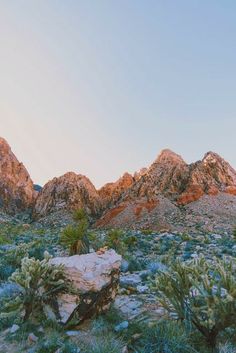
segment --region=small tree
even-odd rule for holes
[[[180,320],[189,322],[202,333],[213,352],[217,351],[216,346],[218,334],[225,329],[236,324],[236,279],[234,275],[235,269],[235,264],[223,262],[215,259],[211,262],[206,261],[203,257],[188,264],[178,261],[169,271],[163,272],[159,272],[154,283],[159,298],[162,304],[167,310],[175,313]]]
[[[89,223],[86,215],[83,209],[78,209],[80,210],[75,211],[73,215],[73,217],[75,224],[67,226],[62,233],[60,239],[60,243],[65,246],[69,248],[70,254],[71,255],[80,254],[84,254],[89,252],[89,246],[88,233]]]
[[[13,300],[7,302],[3,311],[10,312],[14,311],[19,312],[23,312],[24,314],[23,320],[26,321],[32,316],[36,317],[42,314],[46,305],[48,305],[55,309],[54,304],[55,297],[57,294],[67,292],[70,288],[70,281],[67,279],[62,265],[57,266],[51,265],[49,261],[51,257],[46,251],[45,253],[45,257],[42,261],[26,257],[21,260],[21,268],[15,271],[10,278],[10,281],[19,285],[23,291]]]

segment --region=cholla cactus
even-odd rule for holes
[[[163,272],[159,272],[154,283],[159,298],[163,306],[169,311],[177,314],[178,318],[184,321],[188,320],[193,325],[205,336],[207,342],[214,352],[216,348],[216,342],[218,334],[226,328],[236,324],[236,290],[235,263],[228,263],[214,259],[214,261],[208,262],[202,257],[189,263],[185,263],[177,262],[169,271]]]
[[[51,258],[46,251],[42,261],[26,257],[22,259],[21,268],[15,271],[10,278],[11,281],[19,285],[22,289],[21,294],[16,298],[14,302],[8,303],[7,307],[8,311],[19,309],[24,311],[24,321],[28,319],[31,315],[36,316],[43,312],[44,305],[54,306],[54,299],[57,294],[62,293],[69,290],[70,286],[70,282],[65,275],[63,265],[55,266],[51,265],[49,260]]]

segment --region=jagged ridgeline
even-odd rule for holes
[[[201,160],[188,165],[180,156],[167,149],[163,150],[149,168],[144,168],[133,175],[126,173],[115,182],[108,183],[98,190],[86,176],[69,172],[62,176],[53,179],[41,187],[33,184],[29,174],[23,165],[18,161],[5,140],[1,137],[0,142],[0,207],[2,211],[12,214],[29,211],[34,219],[50,216],[59,212],[66,213],[79,208],[84,208],[97,227],[104,228],[108,227],[166,229],[171,229],[174,224],[175,229],[191,228],[191,225],[201,224],[205,230],[212,230],[218,227],[228,230],[233,220],[236,209],[236,172],[225,160],[215,153],[209,151]]]

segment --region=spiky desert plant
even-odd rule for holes
[[[73,217],[75,224],[69,225],[65,228],[61,235],[60,239],[60,243],[65,246],[69,248],[70,254],[70,255],[81,254],[85,254],[89,252],[89,246],[88,233],[89,223],[86,215],[84,211],[80,209],[76,211],[75,210]]]
[[[167,272],[159,271],[154,284],[160,301],[167,310],[176,314],[180,320],[191,323],[194,327],[198,329],[205,338],[207,343],[211,348],[213,352],[217,351],[216,347],[218,334],[227,328],[236,324],[236,290],[235,263],[227,263],[224,261],[216,260],[209,262],[202,257],[187,264],[177,261]]]
[[[88,220],[87,214],[86,213],[84,209],[82,208],[80,208],[74,211],[72,216],[74,221],[77,222],[81,221],[82,220],[86,220],[84,219]]]
[[[193,347],[191,346],[189,336],[180,323],[177,323],[170,320],[164,320],[159,322],[152,326],[143,325],[141,338],[137,344],[137,352],[148,353],[160,353],[164,352],[173,353],[197,353]]]
[[[236,226],[233,230],[233,236],[235,240],[236,238]]]
[[[15,299],[6,303],[4,309],[5,312],[10,312],[15,311],[24,313],[23,320],[26,321],[32,316],[36,317],[42,314],[46,305],[48,305],[54,308],[54,301],[57,294],[69,291],[71,287],[70,282],[67,278],[64,272],[64,267],[61,265],[55,266],[50,264],[50,255],[45,251],[45,256],[42,261],[26,257],[22,259],[21,268],[15,271],[10,278],[11,282],[15,283],[21,287],[21,292]]]
[[[90,342],[86,343],[85,344],[81,343],[82,348],[82,352],[97,353],[122,353],[123,350],[124,352],[124,344],[120,339],[116,337],[111,333],[106,332],[106,335],[102,336],[101,335],[97,337],[96,336],[91,339]]]
[[[118,252],[119,254],[124,255],[126,252],[127,248],[125,238],[125,232],[119,229],[113,229],[108,232],[107,237],[106,245],[110,248],[112,248]]]

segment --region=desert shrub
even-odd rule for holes
[[[103,319],[106,324],[107,322],[110,326],[114,326],[118,324],[122,321],[124,320],[124,319],[119,311],[112,305],[108,311],[103,314],[101,318]]]
[[[221,261],[215,259],[214,262],[209,262],[202,257],[189,263],[182,263],[178,261],[171,267],[169,271],[163,272],[160,271],[156,277],[154,286],[158,294],[159,299],[164,307],[169,311],[175,313],[179,319],[185,322],[190,322],[205,338],[207,343],[211,348],[213,352],[217,350],[216,346],[218,334],[227,328],[236,324],[236,318],[235,314],[236,306],[236,279],[234,275],[235,269],[235,264]]]
[[[187,233],[182,233],[180,236],[182,241],[184,242],[192,240],[192,237]]]
[[[18,268],[21,266],[21,260],[25,257],[30,256],[30,257],[35,254],[37,255],[39,253],[37,252],[38,248],[35,240],[34,242],[26,243],[22,243],[18,245],[12,245],[9,249],[4,251],[0,249],[0,280],[7,280],[10,275]],[[45,251],[44,247],[42,250],[41,248],[41,253]],[[42,254],[41,256],[40,255],[41,259],[43,258]]]
[[[227,344],[220,345],[219,349],[219,353],[236,353],[236,347],[230,344],[231,343],[225,343]]]
[[[72,216],[74,221],[77,222],[81,221],[82,220],[86,220],[84,219],[88,220],[87,214],[86,213],[84,209],[82,208],[80,208],[74,211]]]
[[[196,352],[191,345],[189,341],[189,336],[181,325],[173,321],[167,320],[165,321],[161,321],[153,326],[149,326],[143,327],[143,334],[141,340],[137,344],[137,352],[142,353],[192,353]]]
[[[6,281],[11,275],[15,270],[15,267],[14,267],[8,263],[6,259],[4,259],[4,258],[0,260],[0,281]]]
[[[137,237],[133,235],[129,235],[129,236],[124,237],[124,242],[128,249],[128,250],[132,250],[134,246],[135,247],[137,244]]]
[[[110,230],[107,235],[106,245],[110,248],[111,248],[115,250],[120,254],[124,256],[127,250],[127,247],[125,243],[125,236],[126,238],[125,232],[119,229],[112,229],[114,230]]]
[[[10,281],[20,286],[23,290],[14,299],[6,302],[2,312],[14,312],[18,315],[24,313],[23,321],[28,320],[31,316],[36,317],[41,316],[44,311],[45,306],[48,305],[54,308],[54,298],[58,293],[62,293],[70,289],[70,284],[64,272],[63,266],[54,266],[49,263],[50,257],[46,252],[45,257],[42,261],[27,257],[22,259],[21,268],[15,271],[10,278]]]
[[[11,242],[9,241],[11,240],[7,239],[7,237],[5,235],[0,234],[0,245],[3,245]]]
[[[82,353],[122,353],[122,348],[123,350],[124,344],[120,339],[116,338],[113,334],[109,333],[105,334],[107,335],[100,337],[94,337],[89,343],[82,345],[81,350]]]
[[[73,342],[67,339],[66,338],[62,333],[56,331],[52,331],[52,332],[47,333],[46,337],[44,336],[41,338],[34,348],[33,347],[32,353],[43,353],[48,352],[48,353],[52,352],[53,353],[58,351],[61,353],[77,353],[78,351],[78,346]]]
[[[0,313],[0,331],[11,326],[15,323],[16,323],[16,316],[14,312],[10,313]]]
[[[150,262],[149,264],[148,262],[147,268],[152,274],[156,274],[159,271],[165,271],[167,270],[167,266],[160,262]]]
[[[96,251],[101,248],[103,247],[104,243],[103,239],[101,239],[101,237],[95,232],[89,231],[87,235],[88,237],[89,243],[94,250]]]
[[[236,238],[236,226],[233,230],[233,236],[235,240]]]
[[[86,215],[85,215],[84,211],[79,209],[79,210],[75,211],[73,218],[76,223],[71,225],[68,225],[64,230],[61,235],[60,239],[60,243],[65,246],[69,248],[70,254],[71,255],[80,254],[84,254],[89,252],[89,251],[88,229],[89,225],[88,220]]]
[[[97,335],[101,335],[105,334],[110,331],[111,327],[110,323],[107,321],[106,321],[104,317],[100,316],[92,321],[90,330],[92,334],[96,336]]]
[[[135,257],[136,256],[129,256],[127,259],[129,263],[128,270],[129,271],[131,272],[140,271],[144,270],[146,267],[146,261],[144,259]]]
[[[144,235],[150,235],[154,232],[150,229],[143,229],[142,232]]]

